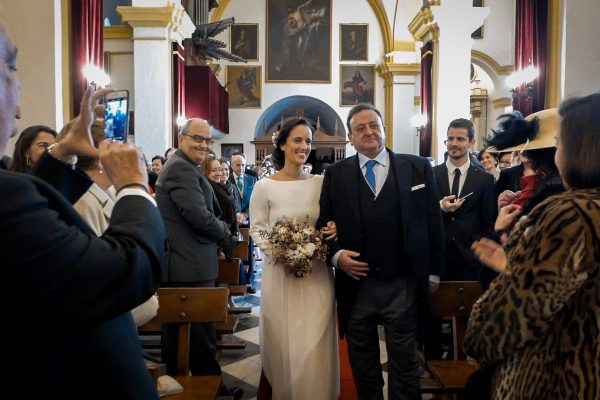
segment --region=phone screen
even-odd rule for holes
[[[109,140],[126,142],[128,127],[128,94],[125,90],[120,92],[116,92],[113,96],[105,98],[105,125],[104,138]]]

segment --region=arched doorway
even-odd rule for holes
[[[313,173],[320,173],[324,164],[329,164],[345,158],[346,141],[346,128],[338,115],[327,103],[309,96],[297,95],[284,98],[271,105],[259,118],[255,130],[254,139],[251,143],[255,145],[255,155],[257,163],[273,152],[272,134],[278,131],[283,123],[294,118],[305,118],[314,126],[315,132],[311,154],[307,162],[313,165]]]

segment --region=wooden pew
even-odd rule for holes
[[[452,328],[454,351],[454,360],[433,360],[428,362],[429,369],[440,384],[443,393],[448,396],[454,396],[462,392],[469,377],[477,368],[476,364],[466,360],[466,355],[463,350],[463,344],[468,320],[473,304],[482,294],[480,283],[476,281],[442,281],[436,291],[430,295],[429,306],[429,315],[433,317],[443,317],[452,319]]]
[[[218,391],[222,380],[222,376],[189,376],[189,361],[190,331],[191,323],[223,322],[227,320],[227,300],[228,292],[227,288],[160,288],[158,292],[159,308],[156,320],[160,323],[179,324],[179,334],[177,350],[177,374],[174,378],[183,386],[184,390],[181,394],[170,395],[166,398],[173,400],[200,400],[209,399],[213,400],[217,398]]]
[[[222,335],[230,335],[234,333],[238,322],[238,317],[234,314],[249,313],[253,310],[249,307],[232,307],[231,304],[228,310],[229,314],[226,321],[216,324],[217,340],[217,348],[222,350],[229,349],[245,349],[246,342],[242,340],[225,339]],[[240,259],[235,258],[230,260],[219,258],[219,275],[216,282],[219,284],[223,284],[227,285],[230,291],[230,295],[239,291],[245,294],[246,285],[239,285],[240,263]]]

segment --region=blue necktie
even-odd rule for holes
[[[375,176],[373,170],[374,167],[378,162],[374,160],[368,160],[366,164],[366,169],[365,176],[366,180],[373,192],[374,193],[376,193],[376,181]]]
[[[243,189],[243,185],[242,176],[238,176],[237,179],[237,185],[240,191],[240,193]]]

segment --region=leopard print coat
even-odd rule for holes
[[[546,199],[518,222],[506,247],[509,274],[501,274],[473,307],[465,340],[465,351],[483,366],[495,366],[493,377],[491,398],[498,400],[543,399],[600,399],[600,189],[568,191]]]

